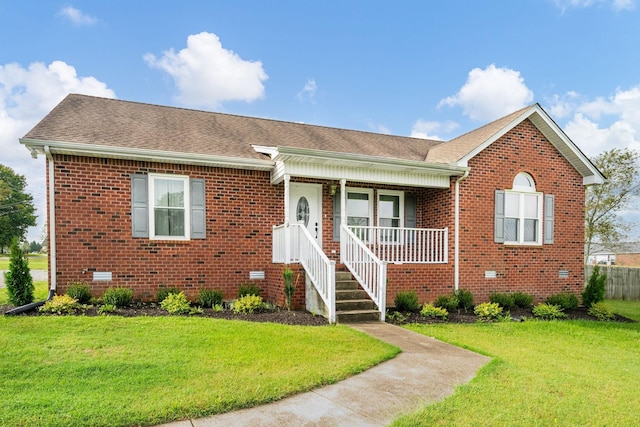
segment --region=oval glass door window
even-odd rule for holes
[[[305,227],[307,227],[309,222],[310,212],[310,208],[307,200],[304,196],[299,199],[297,204],[296,211],[296,219],[298,223],[304,223]]]

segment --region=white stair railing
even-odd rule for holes
[[[341,224],[341,253],[342,261],[355,278],[367,293],[378,308],[380,312],[380,320],[385,321],[386,298],[387,262],[379,259],[350,228]]]
[[[300,263],[305,270],[307,277],[314,286],[327,308],[329,322],[333,324],[336,320],[335,295],[335,261],[330,261],[305,226],[298,224],[292,224],[288,227],[284,225],[273,226],[273,239],[272,258],[274,263]],[[291,242],[287,249],[287,241]]]

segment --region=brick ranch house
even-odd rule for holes
[[[70,94],[19,141],[35,156],[43,153],[47,159],[50,288],[61,294],[70,281],[88,282],[95,297],[114,285],[132,288],[139,299],[153,300],[161,285],[180,288],[193,299],[202,288],[223,290],[226,298],[234,298],[240,285],[251,281],[259,285],[264,299],[284,303],[282,271],[287,263],[299,274],[294,304],[336,319],[336,271],[347,270],[367,293],[383,320],[386,305],[400,291],[414,290],[422,303],[461,288],[471,290],[477,302],[486,301],[491,292],[525,291],[540,300],[553,293],[583,290],[584,219],[584,187],[605,181],[599,171],[538,104],[529,106],[452,140],[443,142],[161,106]]]

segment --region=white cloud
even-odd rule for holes
[[[268,79],[261,62],[257,61],[253,62],[244,60],[231,50],[224,49],[217,35],[211,33],[203,32],[187,37],[187,47],[176,53],[173,49],[164,52],[159,59],[150,53],[144,55],[145,62],[151,67],[158,68],[164,71],[172,77],[178,89],[177,100],[184,105],[194,107],[216,107],[224,101],[238,100],[251,102],[264,96],[264,87],[262,82]]]
[[[304,87],[301,91],[297,93],[296,97],[300,102],[309,101],[315,103],[314,97],[317,91],[317,87],[315,79],[309,79],[306,83]]]
[[[508,68],[498,68],[493,64],[484,69],[475,68],[469,72],[467,81],[457,93],[440,101],[439,106],[461,106],[464,114],[475,120],[484,121],[490,121],[508,114],[523,107],[532,102],[533,98],[533,93],[525,84],[519,72]]]
[[[612,9],[617,11],[626,10],[633,10],[635,7],[635,0],[554,0],[554,4],[564,12],[568,9],[573,8],[587,8],[599,5],[610,5]]]
[[[628,148],[640,150],[640,85],[626,90],[617,90],[615,94],[608,98],[598,97],[591,101],[576,94],[570,97],[576,101],[569,103],[563,103],[564,97],[553,97],[556,104],[552,104],[551,111],[562,110],[569,119],[563,128],[569,137],[590,157],[613,148]],[[563,104],[559,108],[558,104]]]
[[[410,137],[435,140],[444,140],[446,139],[438,135],[439,133],[449,134],[459,127],[458,123],[451,121],[442,122],[432,121],[426,121],[419,118],[413,125]]]
[[[11,168],[17,173],[25,176],[28,184],[27,190],[34,198],[34,204],[38,211],[38,227],[34,230],[30,230],[30,240],[37,239],[42,225],[46,217],[45,184],[45,164],[43,158],[33,159],[28,150],[19,144],[18,139],[26,133],[69,93],[79,93],[112,98],[116,95],[105,84],[92,77],[78,77],[74,67],[60,61],[54,61],[48,66],[38,62],[30,64],[27,69],[18,64],[12,63],[0,66],[0,151],[2,155],[0,163]]]
[[[59,15],[67,19],[75,25],[80,26],[89,26],[93,25],[98,22],[96,18],[84,13],[78,9],[71,6],[68,6],[63,8],[59,11]]]

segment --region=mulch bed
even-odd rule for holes
[[[218,312],[208,309],[204,309],[202,314],[194,314],[189,316],[258,322],[269,322],[290,325],[313,326],[325,326],[329,323],[324,317],[304,311],[279,309],[272,311],[258,311],[248,314],[236,314],[231,309]],[[457,312],[449,313],[448,321],[423,317],[419,313],[403,312],[401,316],[397,315],[395,311],[391,310],[387,313],[387,322],[394,324],[421,323],[425,324],[436,323],[476,323],[479,319],[471,312]],[[169,316],[168,312],[160,308],[159,304],[147,303],[137,303],[130,307],[116,310],[108,315],[127,317],[150,316]],[[568,320],[598,320],[594,317],[589,315],[586,307],[580,307],[565,312]],[[533,318],[531,310],[514,309],[510,311],[512,319],[516,321]],[[100,316],[97,307],[89,307],[82,310],[78,310],[77,314],[87,316]],[[19,314],[19,316],[42,316],[36,309],[25,313]],[[620,322],[635,322],[623,316],[615,315],[615,321]],[[15,307],[9,305],[1,305],[0,315]]]

